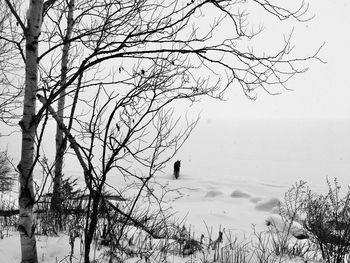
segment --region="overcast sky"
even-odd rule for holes
[[[226,94],[227,101],[223,102],[208,100],[196,105],[197,111],[201,111],[202,120],[209,119],[213,120],[222,119],[226,120],[247,119],[299,119],[303,120],[318,119],[330,120],[343,119],[350,120],[350,85],[349,81],[350,71],[350,36],[349,32],[350,20],[350,0],[309,0],[310,6],[309,15],[316,15],[311,21],[299,24],[291,22],[295,28],[293,42],[296,47],[296,52],[309,55],[316,51],[321,44],[326,43],[320,54],[321,58],[328,62],[325,64],[315,61],[309,63],[310,71],[297,76],[288,83],[288,87],[294,91],[286,91],[277,96],[271,96],[261,91],[256,101],[249,101],[238,87],[231,87]],[[285,28],[275,28],[265,23],[266,31],[262,33],[271,36],[271,44],[275,41],[283,41],[282,30],[289,34],[290,26]],[[9,138],[5,137],[0,143],[3,149],[9,142]]]
[[[294,30],[293,42],[296,47],[296,53],[303,54],[312,54],[320,46],[325,43],[319,57],[328,63],[324,64],[314,61],[309,63],[309,71],[297,76],[286,85],[294,91],[285,91],[282,95],[270,96],[261,91],[256,101],[249,101],[238,87],[230,89],[226,96],[229,99],[225,102],[208,101],[200,105],[202,112],[202,118],[217,119],[257,118],[288,119],[350,119],[350,85],[349,81],[350,71],[350,36],[349,32],[350,20],[350,0],[311,0],[309,14],[315,16],[311,21],[300,23],[293,22]],[[271,42],[283,40],[283,36],[277,31]],[[272,30],[279,30],[266,23],[266,34],[270,35]],[[284,31],[289,32],[290,27],[285,26]]]

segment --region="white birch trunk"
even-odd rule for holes
[[[35,116],[36,96],[38,81],[38,67],[37,63],[38,53],[38,40],[41,28],[42,16],[43,0],[31,0],[27,14],[27,26],[25,34],[26,42],[26,55],[25,78],[25,85],[23,109],[23,117],[20,123],[22,131],[22,143],[21,160],[18,166],[19,173],[19,184],[20,188],[19,199],[19,216],[18,229],[20,232],[20,237],[22,258],[21,263],[34,263],[38,262],[37,257],[35,234],[35,230],[33,216],[34,192],[33,187],[33,170],[34,152],[35,128],[35,121],[33,121]]]
[[[62,179],[63,175],[62,171],[64,158],[63,158],[66,147],[66,142],[63,138],[63,132],[57,123],[56,134],[56,149],[55,166],[55,170],[53,184],[53,188],[52,207],[54,211],[61,212],[62,195],[61,191],[62,187]],[[67,76],[70,44],[74,20],[73,19],[73,15],[75,3],[75,0],[70,0],[68,4],[68,8],[67,25],[66,34],[62,51],[61,70],[61,87],[65,85]],[[65,100],[66,93],[64,88],[60,94],[57,109],[57,113],[59,120],[63,123]]]

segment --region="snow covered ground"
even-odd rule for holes
[[[253,126],[238,124],[234,126],[227,126],[216,123],[207,122],[201,125],[200,133],[195,132],[190,140],[176,157],[182,161],[181,174],[179,179],[175,180],[171,174],[172,164],[170,164],[166,173],[158,175],[156,180],[164,184],[169,184],[169,188],[180,190],[182,198],[178,198],[178,192],[174,192],[173,201],[170,197],[169,205],[177,212],[176,216],[180,219],[184,219],[185,224],[198,239],[203,234],[207,237],[210,230],[215,239],[220,230],[248,240],[253,236],[253,228],[258,232],[268,231],[267,220],[278,220],[276,216],[276,208],[286,192],[293,183],[301,179],[307,180],[316,191],[323,191],[326,187],[326,176],[339,178],[339,182],[344,188],[350,184],[348,174],[350,167],[350,141],[345,139],[350,129],[350,124],[341,126],[331,125],[311,124],[299,125],[295,123],[286,124],[282,127],[277,124],[270,123]],[[70,249],[67,235],[63,234],[58,237],[37,236],[37,245],[39,262],[55,263],[60,262],[69,262]],[[10,232],[8,236],[0,240],[0,263],[14,263],[20,262],[20,246],[18,232]],[[66,174],[77,176],[81,173],[76,164],[68,162],[66,166]],[[75,245],[75,262],[80,262],[81,245],[78,238]],[[188,262],[188,258],[174,256],[167,260],[176,263]],[[286,259],[286,262],[303,262],[299,259]],[[104,250],[94,250],[97,258]]]
[[[199,180],[188,175],[183,174],[178,180],[174,180],[170,174],[164,174],[159,180],[169,184],[169,188],[179,189],[183,196],[179,199],[174,200],[169,204],[178,212],[176,216],[180,218],[185,218],[185,224],[198,238],[202,234],[207,237],[211,231],[213,239],[217,237],[219,230],[238,236],[239,238],[248,240],[252,238],[253,230],[253,224],[257,232],[269,231],[265,220],[275,219],[278,224],[278,216],[275,214],[280,200],[285,190],[277,185],[261,184],[252,184],[234,177],[218,178],[203,178]],[[63,262],[69,262],[70,249],[69,242],[69,236],[63,233],[58,237],[37,236],[37,243],[39,262],[46,262],[50,263]],[[17,232],[10,232],[9,236],[0,241],[0,262],[7,263],[14,263],[20,261],[20,254],[19,237]],[[82,249],[79,238],[75,242],[73,262],[80,262]],[[188,258],[173,256],[168,262],[187,262]],[[97,259],[101,259],[100,255],[104,250],[93,250]],[[283,262],[303,262],[295,259]],[[97,262],[108,262],[107,260]]]

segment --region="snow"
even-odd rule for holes
[[[278,188],[245,181],[240,178],[232,176],[220,176],[218,181],[211,177],[198,179],[185,174],[177,180],[172,179],[172,177],[169,173],[158,180],[170,182],[170,187],[182,189],[183,197],[171,203],[171,205],[178,213],[179,218],[186,217],[186,222],[197,235],[207,234],[207,230],[206,226],[211,226],[216,233],[221,228],[235,232],[237,235],[251,233],[253,224],[258,229],[265,230],[265,220],[280,203],[280,199],[284,194],[285,188]]]
[[[294,222],[288,222],[279,215],[271,215],[266,219],[266,223],[272,231],[282,232],[286,232],[299,239],[301,236],[305,236],[307,234],[306,233],[301,224],[297,222],[293,221]]]
[[[61,232],[60,236],[37,236],[36,241],[37,241],[38,261],[41,262],[55,263],[58,262],[69,262],[68,260],[70,255],[69,236]],[[16,263],[20,262],[21,258],[20,247],[20,238],[18,232],[11,232],[10,235],[5,237],[4,239],[0,240],[0,263]],[[83,253],[81,241],[80,239],[76,239],[74,244],[75,248],[73,256],[74,259],[79,259],[82,257]],[[76,260],[72,262],[80,262]],[[97,251],[98,255],[101,253]]]
[[[256,203],[255,207],[257,210],[266,211],[273,211],[273,209],[279,206],[281,202],[280,201],[278,198],[269,198],[261,200]]]
[[[213,240],[218,236],[219,229],[242,238],[244,237],[249,239],[253,233],[253,224],[257,231],[268,231],[269,227],[266,223],[268,219],[275,224],[279,230],[283,230],[283,222],[273,213],[274,208],[279,205],[280,201],[276,196],[281,197],[284,191],[283,188],[276,191],[277,187],[272,187],[259,185],[255,185],[255,190],[252,185],[245,187],[243,183],[236,182],[234,177],[229,177],[224,180],[212,180],[215,178],[207,178],[207,180],[197,180],[188,175],[183,175],[177,180],[173,179],[171,174],[167,174],[157,179],[164,183],[168,183],[170,188],[179,188],[183,195],[182,198],[175,199],[170,203],[174,210],[178,211],[177,217],[185,219],[186,226],[194,232],[197,238],[203,233],[207,238],[211,232]],[[37,245],[39,262],[55,263],[56,262],[69,262],[70,249],[69,242],[69,236],[63,233],[58,237],[37,236]],[[13,263],[20,261],[19,236],[17,232],[10,232],[10,236],[6,236],[4,239],[0,240],[0,262]],[[82,247],[78,238],[75,242],[74,259],[81,259]],[[169,262],[186,262],[186,258],[176,256],[172,256]],[[95,250],[98,256],[103,252],[99,250]],[[301,262],[294,259],[288,262]],[[131,258],[127,262],[135,262]],[[276,193],[272,197],[271,193]]]
[[[171,172],[172,168],[171,162],[167,173],[158,175],[155,180],[173,189],[177,189],[169,198],[169,205],[177,212],[175,216],[180,220],[184,220],[187,228],[198,238],[203,234],[207,238],[211,235],[213,239],[217,238],[219,231],[236,236],[241,240],[245,239],[248,243],[254,236],[254,231],[261,232],[271,231],[271,224],[276,230],[284,232],[285,224],[278,215],[278,205],[283,202],[284,194],[292,184],[300,179],[306,179],[317,190],[326,188],[325,175],[337,176],[344,187],[349,183],[348,173],[349,169],[350,145],[347,139],[348,132],[341,136],[337,132],[333,137],[327,134],[328,141],[317,134],[300,138],[296,135],[289,140],[269,133],[278,129],[278,127],[264,129],[260,127],[257,135],[255,127],[248,129],[251,133],[239,129],[239,125],[232,128],[225,127],[225,133],[214,139],[208,134],[218,134],[216,123],[204,125],[207,134],[194,134],[193,139],[186,145],[176,158],[181,160],[182,165],[179,179],[175,180]],[[69,262],[67,257],[70,253],[69,238],[67,234],[63,233],[58,237],[37,236],[38,262],[54,263],[59,262]],[[20,262],[20,244],[18,232],[10,232],[8,236],[0,240],[0,263],[14,263]],[[68,162],[66,166],[66,174],[77,175],[81,173],[75,162]],[[76,239],[75,244],[74,258],[80,259],[81,251],[80,239]],[[178,263],[188,262],[188,259],[174,255],[167,262]],[[291,230],[291,234],[297,235],[303,228],[295,222]],[[293,134],[304,128],[291,125],[287,127]],[[205,151],[201,148],[196,150],[195,145],[201,145],[204,141],[206,145]],[[98,257],[104,251],[92,249]],[[285,262],[303,262],[299,259],[294,258]],[[127,263],[135,263],[138,259],[127,259]],[[234,137],[234,144],[228,139],[226,135]],[[312,127],[311,131],[321,131]],[[119,185],[120,181],[112,183]],[[182,193],[180,199],[178,190]],[[300,134],[309,134],[301,131]],[[294,236],[295,242],[299,242]]]

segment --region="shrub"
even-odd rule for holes
[[[292,216],[302,221],[304,227],[309,233],[310,239],[316,244],[322,255],[322,259],[329,263],[339,263],[344,262],[345,257],[350,251],[350,192],[349,188],[341,197],[341,187],[335,178],[333,184],[327,180],[328,186],[328,193],[324,194],[315,193],[304,183],[300,183],[293,187],[286,199],[286,204],[295,204],[290,206],[284,214],[284,216]]]
[[[7,154],[4,150],[3,152],[0,152],[0,192],[4,192],[11,191],[12,187],[14,182],[13,175],[9,160],[8,159]]]
[[[344,262],[345,255],[349,253],[350,249],[350,191],[348,190],[345,196],[341,197],[340,186],[335,178],[333,186],[328,180],[328,194],[325,195],[315,194],[310,191],[306,197],[305,204],[306,219],[305,224],[306,229],[312,233],[321,251],[323,259],[330,263],[337,263]]]

